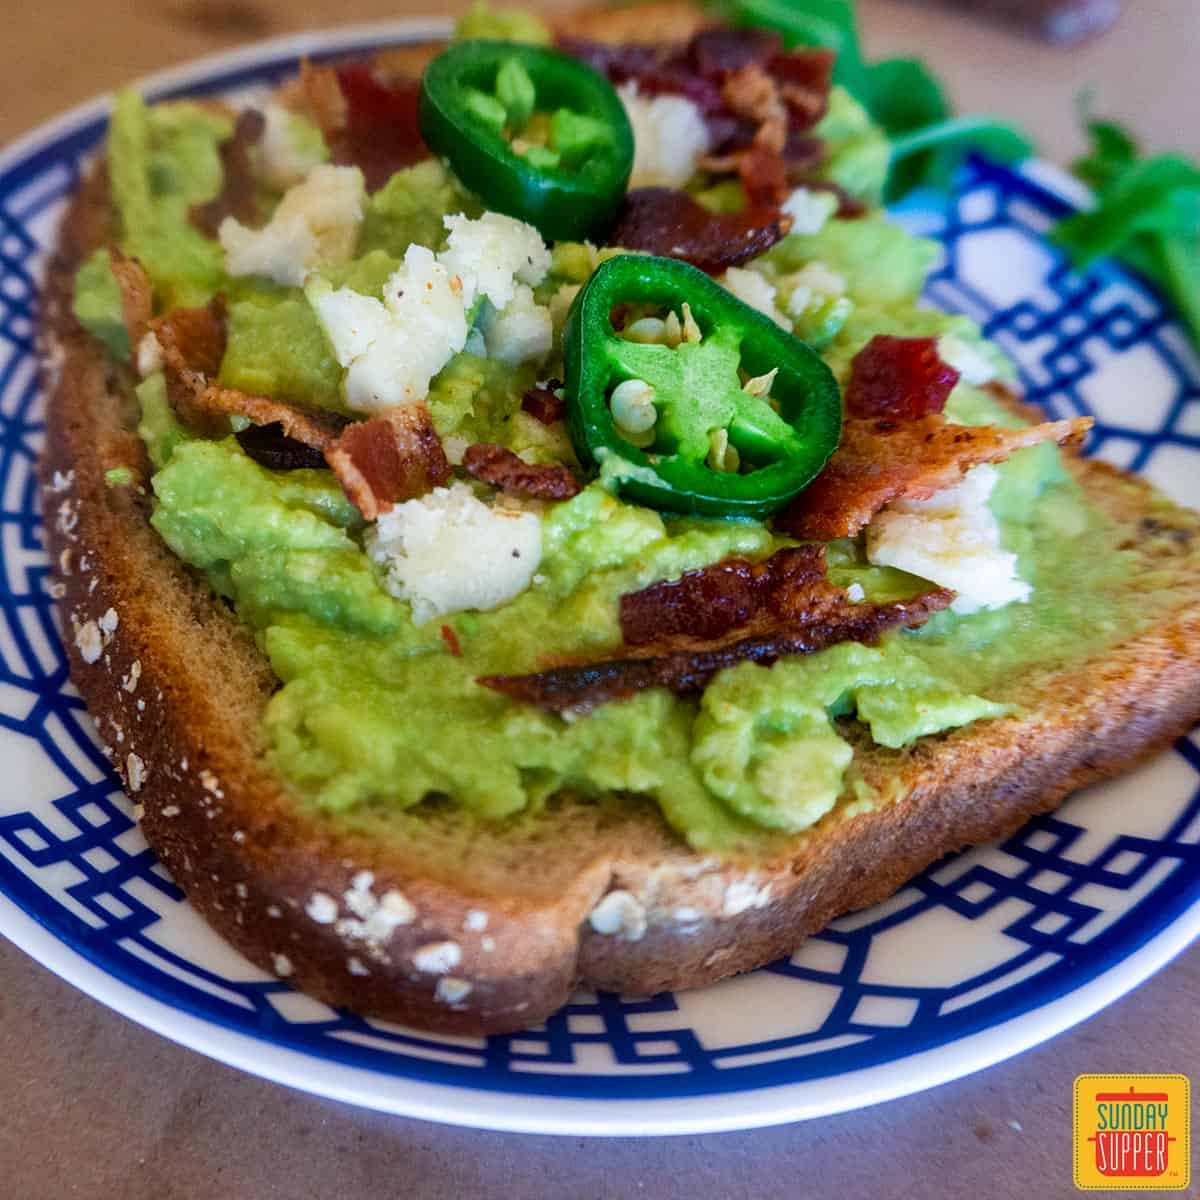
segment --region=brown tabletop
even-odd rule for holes
[[[1196,998],[1200,993],[1200,952],[1194,948],[1127,998],[1067,1034],[996,1068],[909,1099],[816,1122],[750,1133],[649,1140],[586,1141],[476,1132],[371,1114],[283,1089],[216,1064],[149,1033],[81,995],[0,940],[0,1197],[4,1200],[209,1200],[403,1196],[410,1198],[704,1197],[802,1200],[809,1196],[915,1198],[1071,1197],[1071,1087],[1075,1075],[1087,1072],[1185,1072],[1200,1082]],[[860,0],[870,54],[919,53],[934,61],[963,109],[1001,111],[1035,131],[1045,155],[1064,162],[1080,148],[1071,106],[1080,88],[1094,86],[1099,110],[1127,121],[1151,148],[1175,147],[1200,156],[1200,126],[1195,119],[1194,63],[1200,50],[1200,5],[1194,0],[1137,0],[1110,34],[1068,54],[937,8],[888,0]],[[7,140],[64,108],[137,75],[229,44],[290,30],[427,12],[436,6],[416,0],[125,0],[114,4],[0,0],[6,70],[0,77],[0,140]]]

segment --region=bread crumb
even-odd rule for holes
[[[324,925],[332,924],[336,921],[338,914],[338,906],[333,897],[326,893],[318,891],[312,894],[305,909],[307,915],[316,923]]]
[[[442,975],[446,974],[461,962],[462,955],[460,946],[451,940],[426,944],[413,953],[413,962],[419,971]]]
[[[625,940],[638,941],[644,936],[647,928],[646,912],[642,904],[628,891],[617,889],[606,894],[592,911],[589,918],[590,924],[596,932],[606,935],[620,934]]]
[[[141,804],[137,804],[133,806],[132,814],[135,820],[139,822],[145,817],[145,807]]]
[[[181,810],[177,805],[170,805],[162,808],[162,816],[169,818],[177,817],[180,814]]]
[[[464,929],[473,932],[482,932],[487,929],[489,921],[489,914],[485,911],[477,909],[472,909],[467,912],[464,921]]]
[[[98,624],[101,632],[104,636],[106,645],[119,626],[119,615],[113,607],[109,607],[99,620]]]
[[[453,1006],[463,1002],[473,989],[473,985],[468,981],[456,977],[446,976],[438,980],[435,990],[435,998],[440,1002]]]
[[[360,977],[370,975],[369,968],[356,956],[352,956],[347,959],[347,970],[351,975]]]
[[[276,975],[285,978],[291,976],[293,972],[293,966],[290,960],[286,955],[279,953],[272,954],[273,967]]]

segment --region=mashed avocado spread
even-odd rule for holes
[[[1105,583],[1123,572],[1104,517],[1085,503],[1051,446],[1023,452],[999,467],[989,505],[1030,597],[998,608],[940,613],[918,630],[887,634],[876,647],[849,642],[765,668],[748,663],[720,672],[698,698],[651,690],[569,720],[513,701],[475,682],[484,673],[527,672],[556,657],[609,655],[619,647],[618,602],[623,594],[735,555],[759,560],[791,542],[762,523],[674,518],[621,500],[596,479],[571,500],[520,505],[537,523],[541,554],[527,587],[497,608],[446,612],[419,623],[370,553],[367,525],[328,470],[269,471],[251,459],[233,437],[205,441],[176,424],[159,372],[139,384],[142,436],[155,469],[153,526],[181,559],[200,570],[254,630],[281,684],[265,714],[269,754],[300,800],[330,810],[413,808],[438,795],[488,819],[537,809],[554,792],[643,795],[696,849],[719,852],[751,843],[765,831],[804,831],[839,805],[881,803],[859,776],[847,732],[853,721],[879,746],[898,750],[921,738],[1019,710],[1024,672],[1073,660],[1123,635],[1133,619]],[[220,187],[219,141],[230,132],[230,120],[188,103],[148,107],[127,93],[115,108],[108,159],[124,250],[144,263],[160,307],[201,303],[220,290],[229,300],[228,343],[220,375],[224,385],[346,412],[345,366],[303,289],[254,276],[227,276],[221,245],[188,224],[188,206],[210,199]],[[745,270],[772,288],[779,307],[844,381],[853,355],[876,333],[953,337],[979,370],[1004,376],[1008,368],[969,321],[916,305],[935,250],[875,214],[794,233]],[[467,341],[432,378],[426,404],[448,451],[481,441],[501,443],[531,462],[577,464],[561,427],[546,426],[522,411],[522,392],[561,370],[556,341],[572,294],[607,252],[573,242],[552,247],[548,272],[523,303],[528,321],[553,321],[554,349],[525,360],[504,351],[526,332],[485,296],[473,307]],[[439,253],[447,245],[443,217],[482,211],[441,163],[431,160],[399,172],[366,200],[353,256],[315,269],[323,286],[378,300],[414,244]],[[826,170],[849,192],[877,201],[886,169],[887,143],[850,98],[836,90],[821,132],[830,145]],[[929,588],[924,579],[869,563],[862,543],[846,540],[828,546],[829,578],[866,602],[909,597]],[[128,355],[117,286],[102,251],[78,275],[75,312],[118,358]],[[1016,423],[994,396],[963,378],[946,411],[960,423]],[[263,191],[264,221],[278,197]]]

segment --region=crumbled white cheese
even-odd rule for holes
[[[462,961],[461,947],[453,941],[433,942],[420,947],[413,953],[413,962],[419,971],[443,975],[447,974]]]
[[[535,514],[504,507],[490,507],[478,499],[469,486],[458,481],[448,488],[437,488],[422,497],[397,505],[366,532],[365,543],[369,556],[385,569],[384,585],[390,593],[411,603],[414,621],[419,625],[434,617],[466,609],[492,610],[526,590],[542,558],[541,520]]]
[[[839,299],[847,291],[847,282],[844,276],[831,270],[825,264],[814,260],[798,271],[783,278],[779,285],[788,291],[786,306],[788,314],[797,321],[811,310],[815,310],[830,301]]]
[[[293,966],[290,960],[285,954],[279,953],[273,953],[272,958],[273,968],[276,975],[282,978],[290,977],[293,973]]]
[[[226,255],[226,271],[233,276],[259,275],[283,285],[300,286],[310,271],[346,262],[354,255],[366,192],[362,172],[357,168],[322,164],[284,194],[268,224],[260,229],[249,229],[232,217],[225,218],[217,233]]]
[[[709,132],[700,109],[691,101],[679,95],[641,96],[635,82],[631,81],[617,89],[634,132],[635,156],[629,187],[634,188],[650,186],[683,187],[695,172],[697,160],[710,149]]]
[[[466,344],[468,328],[461,281],[438,262],[430,249],[414,244],[406,250],[404,263],[385,284],[382,303],[348,288],[332,290],[316,281],[306,291],[340,364],[348,368],[344,385],[346,403],[355,410],[369,412],[417,402],[427,397],[431,378]]]
[[[874,564],[894,567],[958,592],[951,609],[959,614],[997,608],[1028,599],[1033,589],[1017,576],[1017,556],[1001,548],[999,526],[987,503],[999,477],[994,466],[982,465],[971,470],[960,483],[925,500],[895,501],[876,516],[866,530],[867,558]]]
[[[489,914],[485,910],[473,909],[467,912],[464,921],[464,929],[473,932],[481,932],[487,929],[489,922]]]
[[[258,144],[258,168],[264,182],[275,191],[284,191],[305,179],[308,174],[323,161],[322,144],[318,137],[306,138],[300,135],[302,118],[278,103],[269,102],[261,108],[264,119],[263,133]]]
[[[812,235],[819,233],[838,206],[838,199],[832,192],[815,190],[799,186],[788,197],[781,206],[782,212],[794,219],[790,232],[803,235]]]
[[[995,365],[982,350],[955,334],[945,334],[938,339],[938,354],[942,361],[957,370],[963,381],[974,386],[981,386],[994,380],[997,373]]]
[[[462,280],[464,303],[469,307],[480,296],[485,296],[496,309],[503,310],[516,297],[518,284],[535,286],[543,280],[551,265],[550,252],[535,227],[508,216],[486,211],[479,219],[471,219],[462,214],[446,215],[444,224],[448,232],[447,246],[438,256],[445,269]]]
[[[853,582],[847,587],[846,592],[847,598],[854,603],[862,603],[865,599],[865,590],[861,584],[857,582]]]
[[[790,328],[790,324],[776,307],[776,288],[759,272],[742,268],[728,268],[721,281],[725,288],[741,301],[770,317],[778,324],[785,328]]]
[[[514,296],[504,308],[490,315],[483,325],[483,333],[488,356],[510,365],[517,365],[528,362],[540,363],[547,357],[553,346],[553,324],[549,308],[535,303],[532,288],[522,283],[516,289]]]
[[[625,940],[638,941],[646,934],[647,922],[645,908],[633,894],[625,890],[616,889],[606,894],[590,913],[589,922],[595,931],[604,935],[620,934]]]

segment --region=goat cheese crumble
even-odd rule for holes
[[[225,267],[230,276],[260,275],[284,286],[301,286],[311,271],[344,263],[354,256],[366,195],[363,174],[358,168],[322,164],[314,167],[303,181],[289,188],[280,201],[270,221],[260,229],[249,229],[231,216],[223,220],[217,234],[225,253]]]
[[[450,236],[447,247],[438,254],[418,243],[408,246],[403,264],[384,284],[382,301],[345,287],[334,290],[321,279],[311,280],[305,290],[340,365],[348,369],[342,386],[347,406],[358,412],[373,412],[420,401],[428,395],[431,380],[456,354],[468,347],[510,364],[543,359],[552,349],[553,327],[549,310],[535,302],[530,284],[540,283],[550,268],[550,253],[534,227],[501,214],[487,213],[476,221],[459,214],[444,218]],[[471,322],[478,301],[488,302],[478,329]]]
[[[943,490],[928,499],[895,501],[877,515],[866,530],[867,559],[873,564],[894,567],[958,592],[951,611],[961,614],[1000,608],[1014,602],[1026,602],[1033,588],[1019,578],[1017,555],[1001,549],[999,524],[987,503],[1000,476],[992,465],[980,465],[969,471],[959,484]]]
[[[508,602],[528,588],[542,557],[542,528],[539,516],[512,508],[491,507],[479,500],[469,486],[458,481],[447,488],[437,488],[422,497],[399,504],[367,530],[364,541],[368,555],[384,570],[384,587],[393,595],[411,603],[414,622],[419,625],[439,616],[468,609],[491,610]]]
[[[699,108],[690,100],[677,95],[641,96],[635,81],[631,81],[619,87],[618,91],[634,132],[635,154],[629,187],[634,188],[653,186],[683,187],[695,172],[697,160],[710,149],[709,132]]]

